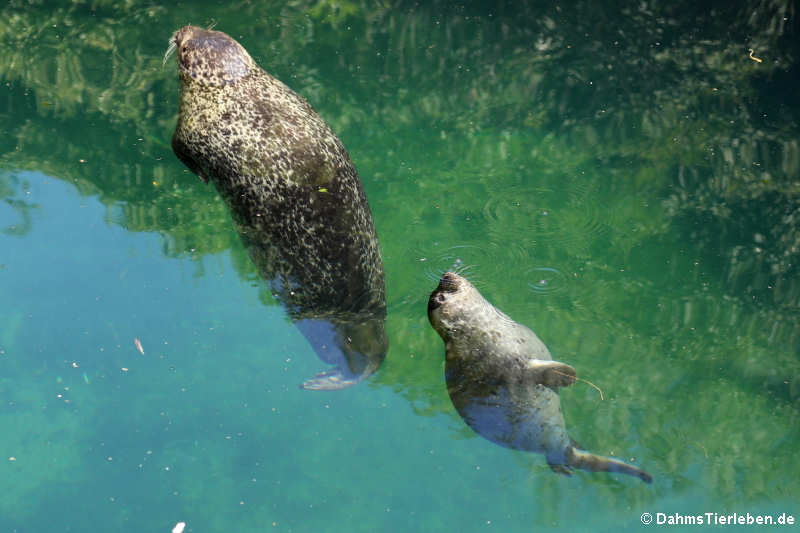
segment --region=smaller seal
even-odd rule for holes
[[[431,325],[444,341],[446,353],[445,374],[448,392],[454,406],[464,421],[476,432],[489,440],[505,447],[544,454],[549,465],[555,472],[571,476],[571,468],[593,471],[615,472],[635,476],[649,484],[653,478],[645,471],[616,459],[595,455],[583,450],[568,436],[558,394],[558,388],[573,385],[577,374],[571,366],[553,360],[546,346],[529,328],[515,322],[488,302],[468,280],[452,272],[446,272],[429,298],[428,314]]]

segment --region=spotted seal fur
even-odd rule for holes
[[[445,342],[446,355],[445,372],[448,392],[455,408],[467,424],[480,435],[502,446],[544,454],[549,465],[556,472],[569,475],[572,468],[623,473],[637,477],[649,484],[653,478],[641,469],[612,458],[598,456],[582,450],[568,437],[557,388],[571,385],[577,377],[572,366],[553,360],[546,346],[529,328],[517,323],[490,304],[468,280],[452,272],[446,272],[429,298],[428,313],[430,323]]]
[[[334,389],[352,385],[377,370],[389,348],[385,332],[385,290],[384,273],[372,217],[360,179],[345,147],[310,104],[280,81],[261,69],[237,41],[221,32],[186,25],[172,35],[171,46],[177,49],[180,83],[180,108],[171,146],[179,159],[205,182],[211,181],[227,204],[249,254],[275,294],[322,359],[336,367],[303,384],[308,389]]]

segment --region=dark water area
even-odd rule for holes
[[[181,520],[189,531],[640,531],[649,512],[654,523],[684,520],[683,530],[704,530],[732,513],[800,519],[798,460],[800,393],[800,45],[797,1],[661,2],[493,3],[246,2],[157,5],[146,2],[6,3],[0,15],[0,379],[0,531],[169,531]],[[389,352],[379,370],[362,383],[341,391],[303,391],[296,386],[322,369],[313,349],[272,294],[246,253],[223,200],[176,159],[169,145],[178,111],[178,78],[174,55],[163,62],[170,34],[188,23],[223,30],[244,45],[259,65],[306,98],[342,140],[357,167],[371,207],[385,266]],[[603,391],[580,382],[559,392],[569,435],[588,450],[636,464],[654,476],[652,486],[626,476],[579,472],[570,477],[553,474],[541,455],[508,450],[474,434],[454,410],[444,383],[444,345],[427,322],[426,302],[443,271],[456,267],[498,308],[535,331],[554,355]]]

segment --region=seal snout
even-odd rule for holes
[[[192,34],[195,27],[193,26],[184,26],[175,32],[172,39],[176,45],[180,46],[185,40],[190,39]]]
[[[186,68],[187,65],[185,64],[186,54],[181,54],[181,51],[185,52],[186,50],[184,44],[193,38],[195,30],[202,30],[194,26],[184,26],[173,33],[169,41],[169,47],[167,52],[165,55],[165,63],[168,56],[176,49],[179,49],[178,58],[180,66]]]
[[[461,281],[463,278],[452,272],[447,272],[442,275],[439,284],[429,297],[428,306],[428,313],[430,318],[432,312],[445,303],[447,299],[447,293],[454,293],[459,290]]]
[[[445,272],[440,280],[439,284],[438,289],[447,292],[457,292],[460,286],[460,283],[462,279],[460,276],[452,272]]]

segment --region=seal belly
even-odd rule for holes
[[[553,457],[564,451],[570,443],[566,430],[558,394],[550,388],[541,384],[519,386],[489,379],[474,379],[457,370],[448,362],[445,369],[449,395],[454,406],[461,417],[476,433],[499,445],[518,450],[540,453]]]

